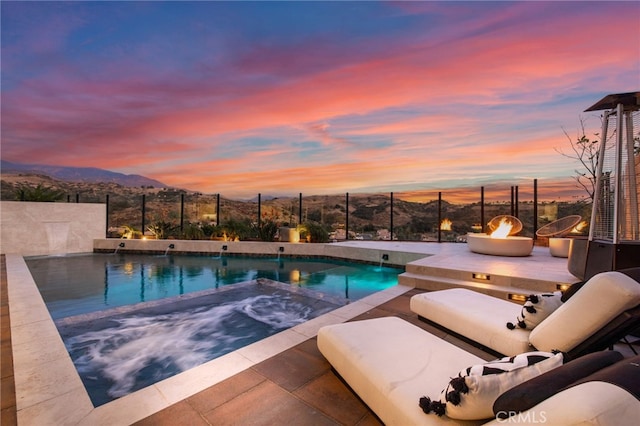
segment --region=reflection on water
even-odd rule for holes
[[[227,292],[227,301],[219,304],[191,307],[177,311],[159,313],[156,308],[132,315],[89,320],[66,327],[60,327],[66,346],[95,405],[100,405],[254,342],[334,309],[333,305],[288,292],[252,288],[253,293],[263,293],[246,297],[246,291]],[[237,300],[228,300],[230,293],[237,294]],[[180,305],[170,304],[168,310]]]
[[[137,255],[118,253],[60,257],[51,257],[27,259],[27,264],[54,319],[185,294],[263,278],[271,279],[322,292],[332,296],[356,300],[396,284],[399,269],[360,264],[312,259],[236,257],[182,256],[173,255],[163,256]]]

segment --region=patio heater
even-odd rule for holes
[[[585,267],[585,280],[600,272],[640,266],[640,222],[639,218],[640,202],[640,92],[607,95],[584,112],[603,110],[601,142],[597,165],[597,178],[593,204]]]

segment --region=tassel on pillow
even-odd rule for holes
[[[552,293],[547,293],[535,295],[529,295],[526,300],[522,308],[520,315],[517,316],[515,323],[509,321],[506,325],[508,329],[512,330],[517,327],[531,330],[540,323],[558,308],[562,305],[562,293],[559,291]]]
[[[440,417],[444,416],[446,409],[446,404],[439,401],[433,401],[428,397],[422,396],[419,401],[419,404],[422,409],[424,413],[428,414],[433,413]]]
[[[419,399],[419,405],[426,415],[431,413],[441,416],[445,415],[452,419],[467,420],[479,420],[493,417],[493,405],[497,398],[509,389],[545,372],[562,365],[564,358],[563,353],[552,353],[535,351],[510,357],[506,357],[490,362],[469,367],[460,371],[457,376],[451,379],[440,395],[439,401],[425,396]]]

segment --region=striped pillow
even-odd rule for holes
[[[432,412],[440,416],[445,414],[450,418],[462,420],[474,420],[487,419],[493,417],[493,404],[500,395],[515,386],[563,364],[564,357],[562,353],[553,353],[536,351],[503,358],[483,364],[472,366],[460,371],[457,376],[451,380],[442,392],[438,401],[425,397],[420,398],[419,405],[427,415]]]

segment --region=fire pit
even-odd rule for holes
[[[490,229],[492,230],[492,234],[480,233],[467,233],[467,244],[472,252],[489,255],[518,257],[530,255],[533,249],[533,239],[528,237],[514,236],[513,233],[519,232],[522,228],[522,224],[516,217],[504,215],[494,218],[489,224]]]

